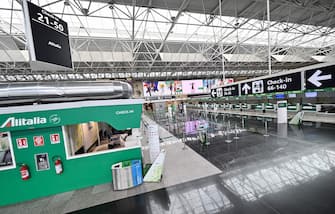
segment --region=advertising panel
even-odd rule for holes
[[[182,80],[182,88],[183,94],[195,94],[204,93],[203,81],[201,80]]]
[[[207,79],[203,80],[203,89],[204,93],[209,93],[211,88],[215,86],[217,83],[218,82],[214,79]]]
[[[185,133],[188,134],[195,134],[198,126],[199,121],[186,121],[185,124]]]
[[[196,120],[194,121],[186,121],[185,124],[185,133],[188,134],[195,134],[197,133],[199,129],[204,129],[208,128],[209,125],[207,121],[203,120]]]
[[[178,94],[181,95],[179,94],[184,94],[182,88],[182,81],[174,81],[174,90],[176,95]]]
[[[163,95],[167,96],[171,95],[170,96],[175,94],[174,86],[174,82],[172,81],[158,81],[158,92],[159,96],[163,96]]]
[[[147,81],[143,82],[143,89],[144,97],[158,96],[159,95],[158,90],[158,81]]]
[[[211,88],[222,85],[227,84],[234,82],[234,78],[228,78],[223,81],[219,79],[192,80],[187,80],[165,81],[143,81],[143,97],[162,96],[185,95],[192,94],[211,93]]]
[[[174,82],[175,81],[147,81],[143,82],[143,91],[144,97],[159,96],[168,96],[175,95],[176,89]]]

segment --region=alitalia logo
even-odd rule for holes
[[[9,117],[1,126],[1,128],[6,128],[24,126],[36,125],[43,124],[47,123],[47,119],[43,117],[24,118],[21,118]]]

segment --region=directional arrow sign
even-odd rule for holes
[[[310,70],[306,71],[306,89],[319,89],[335,87],[335,80],[334,76],[335,72],[335,66],[330,66],[326,67],[320,68],[316,70]]]
[[[233,85],[231,85],[223,87],[222,87],[211,89],[211,97],[214,98],[226,97],[233,96],[238,96],[239,94],[239,88],[237,84]]]
[[[323,84],[319,81],[329,80],[332,79],[332,75],[330,74],[326,75],[322,75],[321,76],[322,72],[321,70],[317,70],[309,79],[308,77],[308,81],[313,84],[317,87],[321,87],[322,85]]]
[[[211,97],[214,98],[215,98],[217,94],[216,89],[212,89],[211,92]]]
[[[251,88],[246,82],[242,88],[242,90],[246,96],[248,93],[248,92]]]

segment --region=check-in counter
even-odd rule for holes
[[[233,106],[233,110],[240,111],[241,109],[241,104],[234,104]]]
[[[251,109],[251,105],[246,103],[242,103],[241,105],[241,109],[244,111],[250,110]]]
[[[308,104],[305,103],[303,104],[302,105],[302,109],[303,111],[312,112],[316,112],[317,110],[317,106],[314,104],[306,103]]]
[[[287,109],[289,112],[298,112],[300,108],[300,104],[298,103],[294,104],[288,104]]]
[[[224,111],[225,110],[230,110],[230,104],[229,103],[225,103]]]
[[[271,103],[267,103],[265,106],[265,110],[268,111],[275,111],[276,109],[276,105]]]
[[[265,107],[264,103],[260,103],[255,105],[255,110],[258,111],[262,111],[262,113],[265,109]]]

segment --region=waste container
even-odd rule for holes
[[[131,188],[139,185],[143,183],[142,165],[141,160],[128,160],[130,161],[125,161],[114,164],[113,164],[111,168],[113,181],[113,186],[114,190],[122,190]]]

